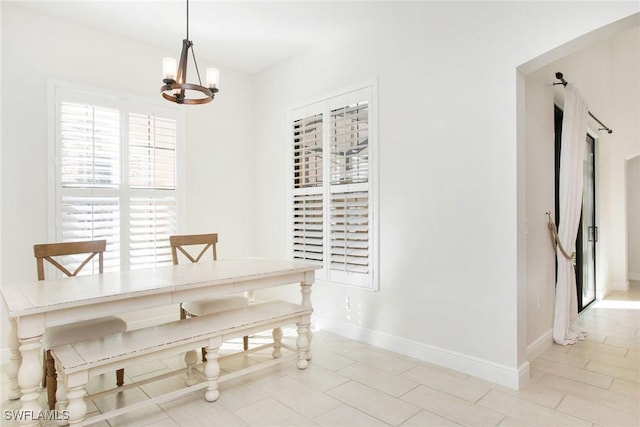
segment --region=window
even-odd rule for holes
[[[325,99],[290,111],[292,135],[292,254],[294,259],[321,265],[317,278],[328,282],[370,289],[377,289],[376,264],[376,251],[373,160],[374,152],[372,90],[370,86]]]
[[[158,106],[154,103],[129,101],[119,97],[102,95],[88,91],[56,86],[55,91],[55,210],[55,241],[106,239],[105,271],[132,268],[141,268],[171,263],[169,236],[175,233],[178,213],[177,168],[179,127],[181,123],[177,109]]]

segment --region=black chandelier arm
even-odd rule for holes
[[[193,43],[189,42],[194,63],[197,75],[199,84],[202,85],[201,79],[198,66],[197,63],[193,46]]]
[[[186,82],[187,78],[188,53],[188,51],[192,44],[188,39],[184,39],[180,58],[177,71],[176,80],[178,83],[182,83]]]

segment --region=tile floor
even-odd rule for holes
[[[614,292],[581,315],[580,325],[589,331],[588,339],[572,346],[563,347],[554,345],[531,364],[531,383],[521,391],[515,391],[456,372],[323,332],[314,335],[314,358],[307,371],[299,371],[290,364],[283,364],[220,384],[221,398],[215,403],[206,403],[200,391],[177,400],[152,406],[144,410],[101,422],[97,426],[317,426],[544,426],[587,426],[598,427],[640,426],[640,282],[634,282],[629,292]],[[95,414],[121,405],[140,401],[181,385],[184,378],[173,376],[161,381],[96,399],[89,404],[89,411]],[[125,369],[128,379],[140,379],[183,366],[181,358],[175,357]],[[270,355],[257,353],[247,357],[230,359],[222,365],[227,372],[256,362]],[[90,392],[113,382],[113,376],[95,378],[90,384]],[[2,399],[2,410],[17,409],[20,404]],[[2,389],[7,390],[7,378],[3,368]],[[3,425],[16,425],[3,417]]]

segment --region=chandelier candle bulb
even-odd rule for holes
[[[219,85],[219,70],[216,68],[207,68],[206,71],[206,82],[207,86],[211,89],[217,89]]]
[[[175,81],[177,66],[177,62],[175,58],[171,57],[165,57],[162,59],[163,67],[163,79],[168,80]]]

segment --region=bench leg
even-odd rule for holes
[[[64,376],[62,373],[59,375],[57,375],[57,385],[55,397],[56,401],[55,405],[55,409],[60,415],[67,409],[68,405],[67,394],[67,390],[66,386],[64,382]],[[61,419],[57,421],[58,425],[67,425],[67,421]],[[59,370],[59,368],[56,363],[56,369]]]
[[[222,343],[220,336],[209,340],[207,351],[207,361],[204,369],[204,373],[208,383],[207,389],[205,393],[205,400],[209,402],[215,401],[219,398],[218,381],[220,370],[218,359],[219,355],[218,350]]]
[[[297,322],[298,329],[297,327],[298,336],[296,341],[296,345],[298,353],[298,357],[297,364],[298,369],[305,369],[308,365],[308,355],[310,354],[309,345],[310,347],[309,334],[309,319],[307,318],[298,323]]]
[[[69,402],[67,409],[68,411],[69,418],[68,422],[70,427],[83,426],[85,417],[87,412],[87,407],[84,398],[85,394],[85,390],[83,385],[69,388],[67,394],[67,398]]]
[[[64,382],[64,374],[58,375],[56,391],[56,405],[54,409],[60,413],[67,409],[67,406],[69,406],[69,402],[67,399],[67,387]],[[67,425],[67,422],[62,423],[58,422],[58,425]]]
[[[273,348],[272,357],[274,358],[278,358],[282,357],[282,341],[283,333],[281,328],[278,327],[273,329],[272,333],[273,341]]]
[[[196,350],[190,350],[185,353],[185,361],[187,368],[186,374],[187,376],[186,385],[189,386],[195,385],[197,382],[197,378],[194,372],[195,366],[198,362],[198,356]]]
[[[313,337],[313,334],[309,323],[309,327],[307,331],[308,341],[308,346],[306,354],[306,360],[309,361],[312,359],[311,352],[311,345]]]

